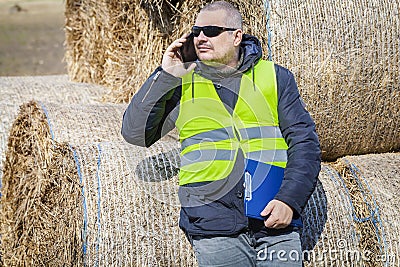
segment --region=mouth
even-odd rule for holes
[[[197,48],[199,52],[206,52],[212,49],[208,46],[202,45],[198,45]]]

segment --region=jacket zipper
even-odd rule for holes
[[[153,85],[160,75],[161,73],[161,71],[158,71],[153,78],[149,88],[145,95],[144,96],[141,102],[142,104],[144,101],[147,97]]]

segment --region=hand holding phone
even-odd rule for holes
[[[163,55],[162,63],[161,66],[163,70],[176,77],[182,77],[196,67],[196,63],[194,62],[197,58],[193,42],[194,37],[186,34],[180,38],[171,43],[168,47]]]

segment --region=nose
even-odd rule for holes
[[[199,41],[201,40],[206,41],[207,40],[207,36],[205,35],[204,35],[203,31],[201,31],[198,37],[197,37]]]

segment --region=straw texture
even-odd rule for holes
[[[76,159],[80,167],[80,176],[84,190],[84,208],[86,212],[85,219],[87,227],[84,231],[86,251],[84,255],[85,261],[89,266],[107,266],[111,265],[122,266],[194,266],[195,262],[191,246],[178,226],[179,208],[177,197],[177,189],[178,185],[176,169],[165,167],[177,164],[174,159],[165,155],[171,155],[170,150],[174,150],[177,156],[177,143],[158,142],[150,149],[135,147],[124,142],[113,142],[94,145],[80,146],[75,149]],[[160,172],[160,168],[165,170]]]
[[[98,102],[106,92],[105,88],[101,86],[91,84],[79,83],[69,81],[67,75],[52,75],[50,76],[36,76],[14,77],[0,77],[0,153],[0,180],[1,182],[3,160],[10,128],[17,115],[20,105],[34,99],[62,105],[77,104],[94,104]]]
[[[342,174],[353,203],[354,208],[354,219],[358,228],[360,233],[359,237],[361,248],[372,252],[372,255],[377,256],[371,259],[367,266],[379,266],[382,262],[391,266],[400,266],[400,225],[398,222],[399,201],[400,159],[400,154],[396,153],[388,153],[384,154],[376,154],[357,156],[347,156],[339,160],[337,164],[338,171]]]
[[[82,220],[78,217],[82,212],[81,205],[80,186],[77,180],[76,169],[68,146],[51,142],[50,132],[44,114],[38,111],[38,106],[33,103],[29,103],[23,106],[24,112],[14,121],[8,142],[7,160],[5,162],[1,201],[1,215],[0,219],[1,239],[1,253],[4,266],[60,266],[65,265],[76,266],[80,265],[81,253],[77,248],[81,247],[80,231],[82,227]]]
[[[325,160],[333,160],[343,155],[388,152],[400,149],[399,117],[400,113],[400,57],[400,19],[398,11],[400,7],[400,0],[371,1],[359,0],[349,2],[337,1],[319,1],[315,0],[299,1],[291,0],[286,2],[272,1],[271,10],[272,53],[274,61],[287,67],[295,73],[301,94],[316,122]]]

